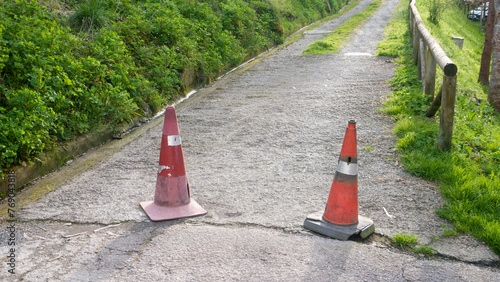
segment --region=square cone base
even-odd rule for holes
[[[140,204],[143,209],[152,221],[157,221],[170,220],[189,217],[192,217],[206,214],[208,212],[202,208],[196,201],[190,198],[190,203],[186,205],[177,207],[166,207],[157,205],[152,201],[141,202]]]
[[[373,222],[371,219],[360,216],[358,216],[358,223],[353,224],[349,225],[340,225],[331,223],[323,219],[323,212],[317,212],[319,213],[312,214],[307,217],[304,223],[305,228],[320,234],[333,238],[340,240],[347,240],[351,236],[355,234],[359,234],[362,239],[366,238],[375,231],[375,227]]]

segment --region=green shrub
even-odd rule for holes
[[[428,16],[429,21],[438,24],[441,18],[442,14],[446,8],[447,4],[449,4],[444,1],[440,0],[428,0],[426,4],[428,8],[429,14],[429,18]]]
[[[33,1],[17,1],[4,4],[1,11],[3,27],[2,31],[3,45],[2,51],[9,54],[8,58],[3,56],[1,73],[4,79],[0,86],[0,119],[2,120],[0,132],[1,167],[5,168],[13,164],[28,160],[41,154],[44,148],[52,146],[56,140],[66,140],[87,132],[104,121],[114,123],[130,118],[136,107],[126,90],[127,68],[119,64],[124,58],[120,52],[120,43],[113,41],[109,34],[96,37],[94,53],[99,50],[102,62],[94,57],[81,55],[88,54],[88,44],[71,34],[70,30],[59,24],[45,8]]]

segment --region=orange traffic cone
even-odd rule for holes
[[[357,151],[355,121],[350,120],[345,135],[339,159],[339,163],[331,188],[324,213],[320,212],[308,216],[303,224],[305,228],[330,237],[342,240],[346,240],[351,236],[359,233],[361,238],[365,238],[375,231],[374,223],[369,219],[358,215],[358,210]]]
[[[189,185],[187,180],[181,142],[175,109],[174,107],[170,106],[166,108],[164,122],[162,140],[154,201],[141,202],[140,205],[152,221],[168,220],[201,215],[208,213],[190,197]]]

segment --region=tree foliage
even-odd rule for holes
[[[440,20],[442,14],[446,8],[449,2],[450,1],[438,0],[428,0],[426,4],[428,8],[429,12],[429,21],[434,22],[432,23],[438,24]]]

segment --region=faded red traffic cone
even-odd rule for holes
[[[356,127],[356,122],[350,119],[345,135],[339,159],[338,165],[324,212],[319,212],[308,216],[303,224],[305,228],[330,237],[342,240],[346,240],[351,236],[359,233],[361,238],[365,238],[375,231],[374,223],[369,219],[358,215],[358,188],[357,173],[358,169],[357,160]]]
[[[354,121],[349,121],[342,146],[337,170],[334,177],[323,218],[329,222],[342,225],[347,225],[356,223],[358,220],[358,193],[357,170],[357,151],[356,130]]]
[[[195,201],[190,196],[189,185],[187,179],[181,142],[175,109],[173,106],[168,106],[165,113],[159,163],[154,201],[141,202],[140,205],[152,221],[168,220],[196,216],[208,213]]]

